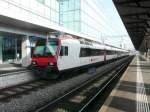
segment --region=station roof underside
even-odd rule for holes
[[[99,39],[95,38],[82,34],[81,33],[70,30],[64,27],[53,24],[44,25],[42,24],[43,25],[36,23],[37,24],[33,23],[29,23],[31,22],[21,20],[14,18],[2,15],[0,15],[0,35],[2,31],[3,32],[7,32],[16,34],[25,35],[27,34],[20,32],[20,30],[23,31],[29,32],[33,32],[32,34],[34,35],[28,35],[31,36],[36,36],[36,33],[41,34],[42,38],[44,36],[42,35],[47,36],[47,34],[55,32],[60,32],[76,36],[80,38],[87,39],[95,41],[99,41]],[[16,30],[11,30],[11,32],[8,30],[11,28]],[[17,33],[16,29],[17,30],[20,29]]]
[[[150,43],[147,41],[150,39],[148,39],[150,35],[150,0],[113,0],[114,3],[117,9],[124,24],[127,30],[134,45],[136,50],[138,50],[141,44],[145,37],[147,43]],[[149,48],[150,48],[150,46],[146,46]],[[148,45],[150,44],[146,44]]]

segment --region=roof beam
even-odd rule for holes
[[[141,12],[139,13],[133,13],[120,15],[123,17],[132,19],[136,20],[134,19],[146,21],[150,21],[150,13],[148,12]],[[147,16],[148,17],[143,17],[143,16]]]
[[[149,29],[150,25],[145,21],[141,20],[141,21],[127,22],[124,23],[127,25],[136,25],[143,24],[147,26]]]
[[[144,26],[139,26],[133,25],[135,26],[126,26],[127,29],[136,29],[134,28],[139,29],[145,29],[145,32],[147,28]]]
[[[149,13],[147,12],[142,12],[138,13],[133,13],[120,15],[124,17],[135,16],[139,15],[140,16],[145,15],[149,16]]]
[[[128,0],[124,1],[120,0],[121,1],[116,0],[118,1],[114,0],[114,3],[118,5],[127,4],[133,3],[137,3],[138,1],[138,3],[147,2],[148,1],[149,3],[149,0]]]
[[[150,9],[150,6],[145,6],[140,3],[148,2],[149,4],[149,0],[129,0],[123,1],[119,0],[121,1],[116,1],[114,0],[114,3],[119,6],[126,7],[137,8]]]

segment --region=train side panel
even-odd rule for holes
[[[104,60],[104,46],[97,44],[92,43],[92,45],[87,45],[89,46],[83,45],[81,45],[81,48],[89,48],[91,50],[99,50],[100,51],[98,55],[94,55],[92,52],[90,56],[80,56],[80,66],[83,66],[92,64],[100,62],[103,62]]]

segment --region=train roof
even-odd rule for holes
[[[55,32],[57,33],[53,33],[51,34],[64,35],[69,35],[70,36],[71,35],[75,37],[72,37],[80,40],[85,40],[96,44],[96,43],[100,45],[101,47],[105,47],[105,49],[114,50],[118,51],[129,52],[128,50],[114,46],[104,43],[102,43],[99,41],[97,40],[99,39],[92,38],[85,35],[80,34],[82,35],[78,35],[78,33],[73,34],[71,33]],[[61,36],[61,38],[62,38],[62,37]]]

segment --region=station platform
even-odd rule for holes
[[[21,64],[0,64],[0,74],[7,73],[14,72],[22,70],[25,70],[27,68],[22,67]]]
[[[150,61],[145,60],[140,56],[136,55],[130,64],[127,69],[124,73],[120,80],[107,99],[99,111],[100,112],[150,112]]]

